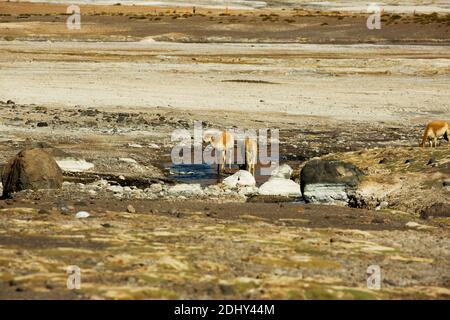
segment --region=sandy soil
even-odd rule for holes
[[[94,43],[0,42],[0,66],[2,71],[0,89],[0,98],[5,101],[10,99],[20,103],[64,106],[68,108],[105,107],[127,107],[146,108],[167,107],[188,110],[202,109],[235,111],[264,112],[274,111],[300,115],[331,117],[336,119],[403,122],[438,117],[445,119],[450,118],[449,108],[450,62],[447,47],[358,45],[354,46],[306,45],[191,44],[158,43]]]

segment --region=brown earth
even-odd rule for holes
[[[121,167],[117,159],[122,156],[132,157],[147,169],[146,176],[162,181],[175,178],[160,166],[161,159],[168,159],[171,143],[167,137],[174,128],[190,127],[191,120],[201,117],[212,127],[225,126],[241,114],[228,113],[226,120],[216,113],[190,111],[183,113],[166,108],[128,112],[124,110],[75,110],[2,103],[2,128],[1,162],[22,148],[38,141],[47,141],[64,152],[93,162],[96,166],[91,180],[82,180],[87,173],[65,176],[66,181],[84,182],[66,185],[60,190],[16,193],[12,199],[0,200],[0,297],[11,299],[50,298],[65,299],[219,298],[268,299],[364,299],[401,298],[448,299],[450,250],[448,217],[429,217],[424,221],[413,209],[408,212],[390,208],[379,211],[297,203],[265,203],[249,199],[249,203],[211,200],[139,199],[104,193],[91,194],[89,184],[100,173],[116,178],[121,173],[132,186],[136,173],[130,168]],[[292,124],[293,116],[262,114],[256,119],[248,118],[241,124],[250,127],[258,127],[263,119],[282,126],[280,151],[283,156],[293,155],[288,161],[295,169],[317,149],[317,155],[332,152],[328,157],[353,161],[367,173],[378,170],[388,175],[407,173],[428,176],[433,171],[444,170],[449,148],[445,145],[433,150],[414,147],[422,129],[417,127],[413,135],[407,127],[391,124],[371,126],[367,123],[354,123],[345,127],[335,125],[332,120],[320,120],[314,130],[308,132],[308,147],[296,147],[296,140],[306,132],[295,127],[311,120],[301,116]],[[366,269],[371,265],[381,265],[383,279],[381,291],[368,289]],[[81,267],[82,280],[81,290],[68,290],[66,269],[70,264]],[[138,129],[154,130],[161,135],[136,136]],[[84,209],[92,215],[86,219],[75,219],[73,214]],[[158,144],[159,149],[132,147],[130,143],[143,145]],[[434,155],[437,165],[426,168],[429,153]],[[385,148],[385,144],[398,145],[397,150],[405,150],[405,154]],[[350,139],[342,141],[342,148],[332,138],[336,135]],[[384,139],[373,141],[369,137],[382,134]],[[50,127],[36,127],[37,122],[47,122]],[[378,158],[390,159],[386,164],[378,164]],[[445,189],[434,189],[434,194],[445,194]],[[366,129],[359,134],[355,134],[362,125]],[[406,155],[412,164],[403,164]],[[360,150],[348,153],[347,148]],[[107,133],[115,127],[115,134]],[[365,145],[372,149],[361,150]]]
[[[300,9],[260,9],[248,10],[198,9],[194,15],[191,8],[166,8],[142,6],[118,6],[84,5],[80,6],[82,15],[82,30],[68,30],[66,26],[66,5],[30,3],[0,2],[0,35],[6,39],[75,40],[134,41],[150,37],[159,40],[189,42],[252,42],[338,43],[407,43],[419,44],[430,43],[448,43],[450,31],[450,15],[444,13],[422,14],[400,14],[387,13],[382,16],[382,30],[370,30],[365,26],[368,14]]]
[[[449,145],[442,143],[437,149],[417,148],[425,123],[432,119],[449,119],[449,88],[448,15],[385,15],[381,31],[367,31],[364,14],[275,9],[232,11],[198,9],[196,16],[171,9],[133,6],[82,6],[82,30],[67,31],[65,6],[38,4],[0,2],[0,39],[0,72],[0,167],[25,147],[37,144],[57,158],[71,157],[95,165],[85,172],[64,172],[64,186],[58,190],[23,191],[0,201],[0,298],[11,299],[55,298],[62,299],[235,298],[256,299],[325,299],[450,298]],[[293,199],[241,195],[236,192],[207,195],[223,178],[211,174],[182,177],[171,165],[170,152],[175,143],[169,138],[175,129],[191,130],[194,120],[202,121],[205,128],[280,129],[280,161],[292,165],[296,182],[303,163],[314,157],[347,161],[357,165],[365,174],[354,203],[357,208],[312,205]],[[167,190],[179,182],[202,183],[203,196],[171,194]],[[380,265],[382,273],[382,290],[367,289],[367,266]],[[81,290],[68,290],[66,268],[72,264],[81,267]],[[78,219],[74,215],[81,210],[91,213],[88,218]],[[392,45],[332,45],[364,42]],[[235,165],[225,176],[239,169]]]

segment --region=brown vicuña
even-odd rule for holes
[[[437,146],[437,144],[438,138],[442,137],[447,141],[449,141],[449,126],[448,122],[444,121],[433,121],[429,123],[428,123],[424,132],[422,139],[422,141],[419,146],[424,147],[427,141],[428,143],[429,141],[430,147]]]

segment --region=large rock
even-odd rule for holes
[[[349,193],[357,187],[363,174],[357,167],[351,164],[340,161],[320,160],[311,160],[305,164],[300,174],[301,186],[301,191],[306,202],[317,203],[329,203],[334,204],[347,205],[349,201]]]
[[[223,180],[224,185],[225,185],[230,188],[234,188],[238,186],[253,186],[257,185],[255,179],[251,173],[245,170],[240,170],[228,177]]]
[[[29,189],[35,190],[44,189],[58,189],[62,187],[63,178],[61,169],[59,167],[56,162],[48,153],[41,149],[25,149],[20,152],[12,159],[8,163],[4,168],[2,175],[3,191],[3,197],[9,197],[14,192]]]
[[[276,177],[271,177],[268,181],[261,185],[259,189],[259,194],[261,195],[280,196],[297,197],[301,195],[300,190],[300,186],[295,182],[289,179],[282,178]]]

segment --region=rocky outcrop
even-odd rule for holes
[[[349,195],[358,185],[363,174],[357,167],[349,163],[339,161],[323,160],[315,159],[306,163],[301,172],[300,177],[302,194],[306,202],[317,203],[325,203],[341,205],[348,205],[350,199]]]
[[[9,197],[12,193],[28,189],[36,190],[43,189],[58,189],[62,187],[63,178],[61,170],[54,159],[46,152],[43,149],[26,149],[21,151],[12,159],[8,163],[4,168],[2,175],[3,191],[3,197]]]

